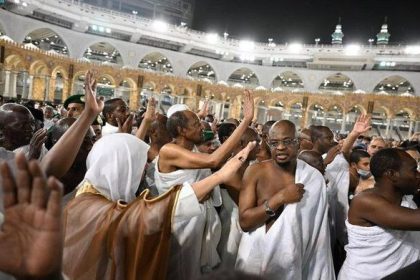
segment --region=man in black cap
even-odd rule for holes
[[[67,98],[64,103],[64,107],[67,111],[67,117],[69,117],[78,118],[84,109],[85,103],[84,95],[77,94],[79,95],[73,95]]]

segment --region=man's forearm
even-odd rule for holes
[[[83,112],[73,125],[67,130],[53,147],[42,160],[41,165],[48,177],[49,176],[53,176],[60,178],[65,175],[70,168],[74,161],[83,142],[85,136],[96,116],[84,111]]]
[[[228,156],[229,154],[235,147],[239,142],[241,137],[248,127],[249,123],[248,121],[244,120],[235,130],[231,136],[214,152],[210,155],[212,162],[216,162],[214,167],[218,167]]]

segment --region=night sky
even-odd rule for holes
[[[374,38],[379,31],[385,16],[388,16],[389,31],[391,35],[390,42],[394,44],[409,44],[420,43],[420,9],[415,7],[416,1],[398,0],[391,1],[387,0],[357,0],[347,1],[318,0],[314,1],[266,0],[196,0],[196,5],[192,29],[208,32],[217,32],[220,36],[226,31],[232,37],[236,39],[248,39],[266,43],[268,38],[273,38],[276,43],[295,42],[313,44],[315,38],[320,38],[322,43],[331,43],[331,37],[340,16],[343,27],[344,43],[351,43],[368,44],[368,38]]]

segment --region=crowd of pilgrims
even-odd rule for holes
[[[172,105],[165,115],[158,113],[157,102],[151,97],[145,108],[131,113],[125,101],[118,98],[104,101],[96,96],[94,75],[87,71],[83,95],[70,96],[61,107],[3,102],[0,108],[0,185],[0,279],[143,279],[382,279],[405,279],[417,276],[420,257],[420,212],[417,208],[420,199],[419,133],[404,141],[393,141],[370,135],[371,121],[369,115],[360,115],[349,134],[333,133],[327,126],[312,126],[298,130],[289,120],[268,121],[264,124],[255,124],[252,92],[246,90],[243,95],[243,119],[215,120],[207,103],[196,113],[183,104]]]

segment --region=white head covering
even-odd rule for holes
[[[85,180],[87,180],[102,194],[112,201],[124,200],[126,202],[130,202],[135,199],[135,194],[139,186],[147,160],[148,145],[134,136],[126,133],[109,134],[103,137],[95,143],[87,158],[86,164],[87,166],[87,171],[85,175]]]
[[[167,117],[169,118],[175,113],[179,111],[181,111],[190,110],[190,109],[187,105],[183,104],[174,104],[176,105],[173,105],[168,109],[167,113]]]

